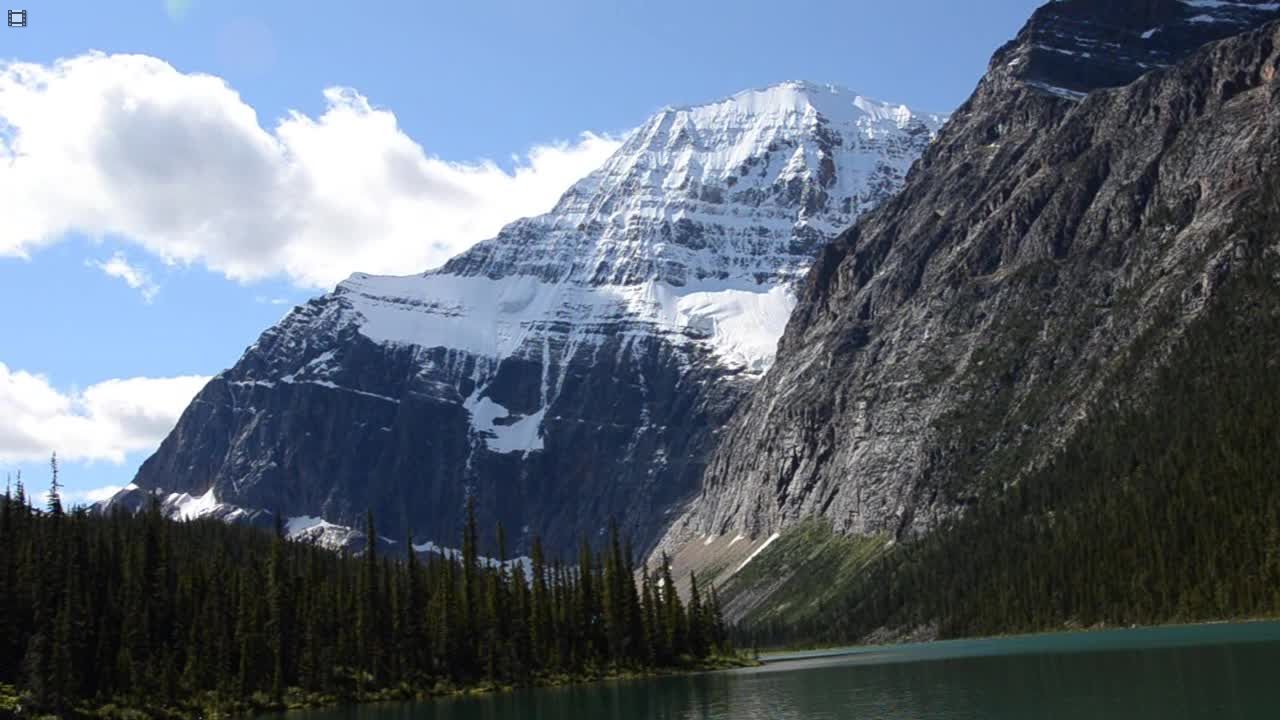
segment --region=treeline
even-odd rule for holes
[[[1225,285],[1216,289],[1209,308],[1185,333],[1141,398],[1117,393],[1045,467],[922,539],[900,544],[858,576],[842,602],[800,622],[757,625],[744,630],[740,644],[853,643],[882,628],[911,629],[933,626],[942,637],[963,637],[1105,625],[1153,624],[1280,615],[1280,285],[1280,263],[1270,248],[1280,236],[1280,188],[1272,185],[1270,211],[1238,232],[1248,250]],[[1132,393],[1149,361],[1138,351],[1116,385]]]
[[[0,683],[18,687],[26,712],[69,713],[111,705],[189,714],[320,701],[419,696],[475,686],[529,684],[624,672],[686,667],[729,649],[716,592],[704,595],[695,582],[686,602],[675,592],[668,564],[652,575],[636,564],[612,527],[607,547],[596,553],[584,540],[575,564],[549,562],[535,539],[531,564],[488,562],[480,558],[474,514],[469,511],[457,556],[419,558],[406,540],[401,553],[340,554],[258,530],[210,521],[172,522],[163,518],[157,503],[137,515],[117,512],[104,517],[62,509],[54,464],[54,483],[46,508],[34,509],[22,485],[0,498]],[[506,560],[501,527],[494,558]],[[367,518],[366,537],[378,537],[371,517]]]

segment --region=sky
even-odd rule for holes
[[[0,29],[0,474],[21,473],[28,487],[42,489],[49,484],[49,455],[57,451],[67,499],[92,502],[127,484],[207,378],[234,364],[245,348],[296,304],[327,291],[353,271],[406,275],[434,267],[517,218],[547,211],[568,186],[603,162],[629,130],[663,107],[710,102],[738,91],[794,78],[843,85],[871,97],[934,112],[950,112],[970,94],[995,49],[1014,35],[1039,2],[1035,0],[762,2],[755,0],[413,0],[366,3],[206,0],[133,0],[124,4],[68,0],[10,0],[27,11],[28,27]]]

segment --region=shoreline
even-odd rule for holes
[[[615,681],[642,680],[694,675],[710,672],[759,666],[764,664],[745,656],[735,658],[725,657],[699,663],[683,668],[667,668],[644,670],[627,670],[575,676],[563,675],[544,676],[526,684],[485,684],[453,688],[444,692],[424,691],[401,694],[394,692],[377,692],[363,698],[351,699],[337,699],[333,702],[303,704],[277,709],[269,709],[231,716],[259,719],[284,717],[289,712],[342,707],[352,707],[395,702],[425,702],[487,696],[524,690],[584,686]]]
[[[814,646],[764,652],[753,658],[749,653],[720,657],[675,668],[590,672],[579,675],[552,674],[536,677],[526,683],[458,686],[442,681],[429,688],[402,686],[370,691],[347,697],[317,693],[313,694],[291,687],[282,703],[276,703],[261,694],[231,701],[210,698],[207,705],[196,700],[189,705],[180,707],[163,707],[108,703],[94,708],[80,707],[76,716],[96,718],[168,718],[174,720],[190,718],[252,718],[259,720],[284,717],[290,712],[361,706],[397,702],[423,702],[473,697],[535,689],[584,686],[613,681],[647,680],[762,667],[809,660],[835,659],[861,655],[891,654],[898,657],[885,659],[889,662],[921,662],[986,654],[981,652],[962,652],[953,656],[945,650],[971,644],[1053,638],[1061,640],[1116,633],[1273,624],[1280,630],[1280,617],[1252,617],[1147,625],[1121,626],[1100,624],[1086,628],[1070,627],[1054,630],[911,642]],[[923,651],[916,657],[907,656],[911,651]],[[1067,647],[1063,651],[1092,649]]]
[[[813,645],[773,650],[760,650],[758,658],[762,665],[778,664],[783,662],[840,657],[873,653],[880,651],[901,651],[907,648],[939,648],[964,643],[1041,638],[1063,638],[1129,631],[1143,631],[1198,628],[1225,625],[1241,625],[1275,623],[1280,625],[1280,617],[1272,616],[1219,619],[1199,621],[1175,622],[1147,625],[1111,625],[1100,623],[1088,627],[1066,626],[1060,629],[915,641],[908,639],[898,642],[846,645],[842,644],[822,645]]]
[[[329,694],[307,693],[299,688],[289,688],[282,703],[278,704],[260,694],[232,701],[226,705],[216,702],[204,707],[198,702],[182,707],[162,707],[107,703],[94,708],[82,707],[77,709],[76,717],[93,718],[167,718],[173,720],[192,718],[211,720],[223,718],[283,718],[290,712],[371,705],[396,702],[421,702],[484,696],[532,689],[583,686],[612,681],[657,679],[760,666],[761,662],[746,655],[718,657],[683,667],[595,672],[579,675],[557,674],[539,676],[524,684],[499,684],[485,683],[463,686],[441,681],[431,688],[395,687],[365,692],[353,697],[341,697]]]

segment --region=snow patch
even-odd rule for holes
[[[900,179],[947,117],[874,100],[835,85],[785,82],[696,107],[666,109],[645,122],[604,165],[574,185],[549,214],[515,222],[438,270],[403,278],[356,273],[338,286],[339,310],[367,338],[385,344],[454,349],[494,360],[518,356],[564,366],[574,350],[597,347],[622,333],[666,335],[681,345],[700,345],[725,366],[759,375],[772,364],[777,342],[796,303],[790,288],[809,267],[815,247],[845,229],[881,195],[886,179]],[[793,181],[820,185],[831,201],[815,213],[798,199]],[[544,389],[555,380],[544,375]],[[549,345],[548,336],[565,341]]]
[[[776,540],[780,537],[780,533],[775,533],[763,542],[760,546],[753,550],[751,554],[736,568],[735,573],[739,572],[744,568],[764,550]]]
[[[655,331],[703,343],[725,364],[761,374],[773,363],[777,344],[797,300],[789,286],[756,284],[752,279],[708,280],[677,287],[655,279],[641,284],[588,286],[551,283],[528,277],[493,278],[437,274],[414,277],[356,276],[340,285],[340,291],[360,316],[359,331],[369,339],[385,344],[451,348],[498,360],[515,355],[535,333],[541,334],[549,321],[572,324],[577,342],[599,344],[607,337],[593,328],[623,322],[647,324]],[[313,381],[333,388],[332,383]]]
[[[527,579],[532,577],[532,559],[526,556],[521,556],[508,560],[504,563],[496,559],[483,556],[476,556],[479,564],[486,567],[494,567],[503,566],[510,570],[518,566],[522,568]],[[415,543],[411,546],[416,553],[433,553],[452,560],[461,561],[463,557],[461,551],[455,548],[441,546],[431,540],[424,543]]]
[[[385,401],[396,404],[400,403],[399,399],[387,396],[338,385],[330,381],[324,380],[308,380],[306,381],[293,381],[297,384],[309,384],[316,385],[340,391],[352,393]]]
[[[1269,11],[1280,10],[1280,3],[1250,3],[1234,2],[1223,0],[1179,0],[1185,5],[1198,8],[1220,9],[1224,8],[1244,10]]]
[[[1082,92],[1038,81],[1028,81],[1027,85],[1048,93],[1068,100],[1079,101],[1086,97],[1087,93]]]
[[[219,504],[216,498],[214,488],[210,487],[204,495],[198,497],[194,497],[186,493],[172,493],[165,499],[164,504],[169,516],[181,520],[191,520],[199,518],[212,512],[218,508]]]
[[[354,538],[364,536],[360,533],[349,527],[328,522],[321,517],[313,516],[297,516],[287,518],[284,526],[285,536],[292,541],[312,543],[321,547],[333,550],[337,550],[347,546]]]
[[[315,385],[344,392],[348,392],[389,402],[398,404],[400,399],[339,385],[329,380],[317,379],[298,380],[293,373],[280,378],[280,382],[287,384],[302,385],[306,384]],[[275,388],[276,381],[258,380],[247,380],[245,381],[234,381],[229,384],[234,386],[249,387],[259,386],[269,388]],[[327,366],[321,366],[322,371],[327,372],[331,369]],[[316,361],[308,365],[309,369]]]
[[[330,526],[332,525],[322,518],[313,516],[297,516],[288,518],[284,527],[286,537],[292,538],[312,528]]]
[[[472,428],[481,436],[489,450],[500,453],[525,452],[535,451],[544,449],[541,433],[541,424],[545,414],[545,408],[509,423],[500,423],[496,421],[510,418],[510,413],[508,409],[487,397],[477,398],[478,390],[464,402],[464,407],[470,412]]]
[[[728,365],[742,367],[752,373],[762,373],[770,367],[776,354],[777,345],[797,301],[789,286],[779,285],[762,292],[745,289],[729,289],[717,291],[696,291],[677,297],[675,325],[709,331],[709,343],[714,353]]]

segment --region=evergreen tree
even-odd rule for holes
[[[623,659],[627,629],[627,601],[624,592],[624,585],[632,580],[622,577],[625,570],[617,524],[611,520],[609,524],[609,546],[604,558],[603,585],[603,605],[608,659],[615,666]]]
[[[622,572],[622,585],[626,628],[625,633],[626,637],[627,655],[632,664],[641,667],[647,666],[652,662],[648,645],[649,637],[644,625],[645,620],[642,608],[634,564],[634,556],[629,539],[624,549]]]
[[[56,452],[51,455],[50,461],[51,475],[51,481],[47,501],[47,509],[50,516],[54,518],[60,518],[64,515],[64,511],[61,500],[59,474]]]
[[[266,630],[272,658],[272,676],[271,693],[278,702],[282,697],[287,680],[286,673],[286,656],[290,648],[288,609],[286,605],[289,599],[288,579],[286,575],[284,552],[284,531],[281,514],[276,513],[274,538],[272,544],[268,576],[268,590],[269,616]]]
[[[690,596],[687,610],[688,650],[694,657],[701,658],[707,656],[706,632],[706,621],[696,574],[691,572],[690,579]]]
[[[462,590],[461,605],[463,620],[461,630],[463,639],[464,655],[458,658],[459,664],[467,677],[473,677],[477,669],[479,618],[481,599],[479,576],[478,529],[475,512],[475,500],[472,496],[467,498],[466,509],[466,517],[462,541]]]
[[[545,556],[540,537],[534,535],[531,545],[531,592],[530,633],[531,661],[537,664],[551,665],[551,659],[555,656],[553,638],[551,599],[548,593]]]
[[[211,520],[166,521],[156,494],[141,513],[59,511],[53,502],[36,511],[19,486],[0,495],[0,582],[12,591],[0,594],[0,683],[17,683],[32,710],[63,715],[88,703],[113,703],[164,715],[247,710],[246,702],[279,702],[296,688],[351,700],[376,692],[430,693],[439,678],[459,684],[535,682],[553,673],[594,673],[607,666],[656,667],[655,637],[662,622],[648,570],[637,585],[629,547],[625,550],[615,527],[599,552],[583,542],[576,566],[547,562],[541,543],[534,539],[528,576],[523,563],[508,563],[504,530],[495,527],[495,562],[481,562],[474,512],[469,513],[462,554],[419,559],[409,533],[403,557],[378,554],[373,515],[365,515],[366,550],[355,556],[289,540],[278,517],[275,535]],[[468,626],[478,629],[479,638],[465,635]]]
[[[660,584],[659,588],[665,615],[662,621],[665,635],[664,648],[668,655],[667,662],[674,662],[682,655],[688,652],[687,639],[687,627],[684,608],[671,572],[669,557],[663,552],[662,558]]]
[[[381,648],[379,642],[379,600],[380,578],[377,551],[378,537],[372,511],[367,511],[365,525],[365,547],[362,560],[363,571],[360,578],[357,623],[357,640],[359,659],[359,666],[363,671],[361,682],[366,675],[375,682],[379,677]]]

